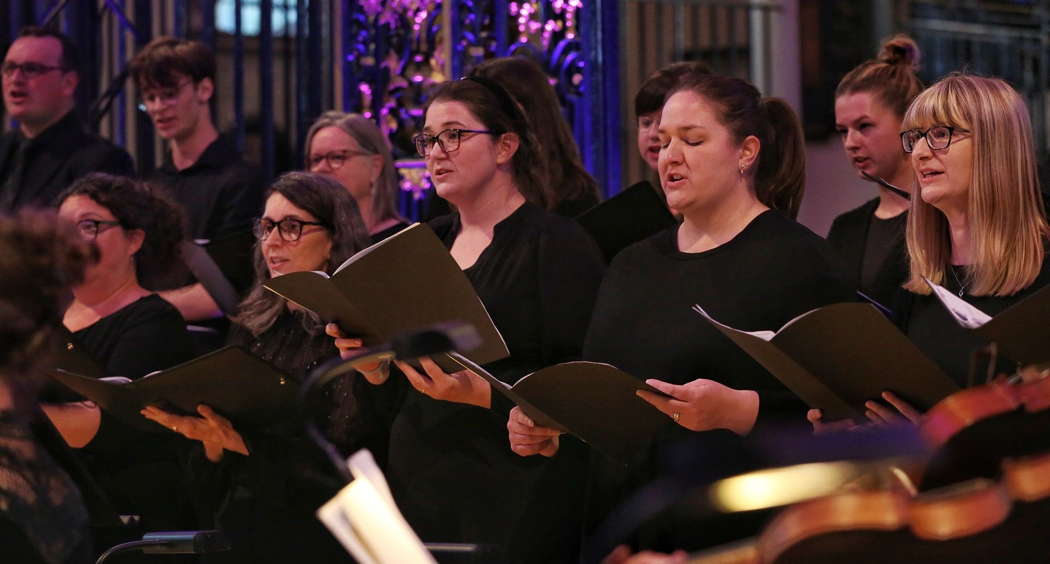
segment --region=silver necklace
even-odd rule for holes
[[[949,265],[948,269],[953,279],[956,283],[958,287],[957,296],[962,297],[966,292],[966,288],[964,283],[959,278],[955,271],[954,265]]]

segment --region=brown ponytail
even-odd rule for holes
[[[876,58],[864,62],[853,69],[842,78],[835,92],[835,97],[862,92],[873,93],[887,107],[893,110],[898,117],[902,117],[913,99],[923,90],[923,85],[917,74],[920,58],[920,50],[915,41],[907,35],[899,34],[884,41]]]
[[[797,216],[804,192],[805,180],[805,148],[801,123],[792,108],[783,99],[767,97],[760,100],[760,109],[764,116],[767,125],[764,136],[760,136],[762,147],[755,179],[756,195],[760,202],[774,209],[781,210],[793,218]]]

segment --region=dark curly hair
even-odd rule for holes
[[[134,256],[137,277],[143,286],[150,287],[150,281],[165,276],[175,265],[180,264],[179,245],[185,237],[184,216],[181,208],[159,189],[134,179],[102,173],[91,173],[77,180],[58,197],[58,206],[72,196],[85,196],[110,211],[123,228],[129,230],[142,230],[145,234],[142,246]]]
[[[25,210],[14,216],[0,216],[0,376],[10,384],[18,401],[27,397],[35,390],[35,369],[49,350],[71,298],[70,288],[82,281],[86,267],[98,259],[97,249],[83,240],[71,225],[58,221],[53,211]]]
[[[328,230],[332,241],[331,255],[323,270],[330,274],[347,259],[370,244],[370,239],[360,215],[356,201],[345,188],[335,180],[319,174],[295,171],[282,175],[270,186],[264,197],[264,202],[275,194],[280,194],[294,205],[311,214]],[[285,307],[286,301],[276,294],[265,289],[262,285],[271,277],[261,250],[261,242],[257,242],[253,252],[256,280],[255,285],[240,305],[238,314],[232,319],[257,336],[271,327]],[[320,321],[314,315],[308,314],[308,332],[321,331]]]

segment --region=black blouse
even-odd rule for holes
[[[697,303],[716,320],[743,331],[776,330],[803,312],[834,303],[855,300],[853,290],[846,284],[827,242],[779,212],[765,211],[728,242],[706,252],[686,253],[677,250],[678,225],[622,250],[613,261],[602,284],[584,350],[584,359],[610,363],[642,380],[653,378],[680,385],[703,377],[735,389],[756,390],[760,397],[758,425],[769,425],[784,419],[800,426],[804,421],[805,405],[751,357],[691,309]],[[594,484],[589,509],[591,526],[598,526],[613,508],[639,487],[669,471],[661,466],[676,443],[691,438],[711,455],[702,462],[698,472],[717,477],[718,473],[741,470],[733,454],[743,440],[725,429],[696,434],[670,422],[654,444],[629,461],[611,461],[595,456],[591,478]],[[705,524],[703,535],[694,530],[661,545],[644,537],[635,540],[643,547],[656,549],[695,548],[754,532],[727,526],[727,532]],[[682,527],[663,524],[655,534],[662,535]]]
[[[886,307],[890,307],[899,289],[908,276],[907,251],[905,237],[907,212],[888,219],[877,218],[874,214],[880,200],[876,198],[855,209],[842,214],[835,219],[829,231],[827,239],[846,267],[848,282]]]
[[[495,546],[498,552],[484,561],[558,562],[575,561],[579,507],[565,507],[574,493],[579,493],[579,458],[557,457],[551,462],[540,457],[519,457],[508,448],[506,422],[510,404],[493,392],[493,409],[433,400],[411,389],[391,431],[389,478],[400,509],[425,542],[478,542]],[[578,358],[603,268],[602,256],[587,234],[573,222],[526,203],[494,227],[493,241],[465,272],[509,347],[511,357],[485,367],[509,384],[538,368]],[[449,247],[461,229],[457,215],[436,219],[430,224]]]

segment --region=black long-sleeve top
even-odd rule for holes
[[[145,527],[164,528],[191,526],[192,514],[185,498],[179,461],[181,440],[158,427],[156,433],[148,433],[131,427],[103,412],[98,432],[92,441],[79,452],[85,465],[118,512],[125,514],[141,514]],[[72,341],[101,365],[107,375],[138,379],[154,371],[166,369],[191,359],[194,355],[192,343],[181,315],[173,306],[155,294],[150,294],[72,334]]]
[[[166,190],[185,212],[188,239],[215,240],[250,230],[252,220],[260,215],[263,208],[264,181],[260,169],[244,160],[236,150],[231,135],[221,135],[206,148],[194,164],[180,171],[174,165],[170,152],[166,155],[164,164],[151,175],[150,181]],[[190,284],[194,280],[187,268],[177,267],[160,279],[152,281],[151,290],[166,290]],[[250,256],[250,251],[245,249],[244,256]]]
[[[827,239],[844,264],[848,282],[886,307],[891,307],[898,290],[905,281],[908,274],[908,260],[905,236],[907,212],[884,220],[874,215],[880,201],[877,197],[859,207],[839,215],[832,224]]]
[[[653,378],[680,385],[703,377],[735,389],[758,391],[760,401],[757,425],[769,425],[782,418],[800,425],[804,420],[805,406],[751,357],[691,309],[697,303],[716,320],[743,331],[779,330],[786,322],[807,311],[833,303],[855,300],[853,289],[846,284],[827,242],[777,211],[765,211],[728,242],[706,252],[686,253],[677,250],[677,225],[622,250],[613,261],[602,284],[584,350],[584,359],[609,363],[643,380]],[[593,487],[588,518],[592,526],[598,526],[612,509],[638,488],[666,471],[658,466],[668,447],[682,440],[700,436],[734,445],[739,439],[732,432],[721,430],[697,434],[670,422],[652,446],[628,461],[610,461],[595,456],[592,472]],[[703,547],[705,535],[694,531],[655,549]],[[736,469],[735,462],[714,454],[704,471],[708,476]]]
[[[575,544],[578,539],[579,506],[570,495],[580,492],[581,458],[566,456],[550,461],[537,457],[521,458],[509,449],[506,426],[509,403],[493,391],[492,409],[434,400],[411,389],[391,431],[389,477],[398,506],[425,542],[477,542],[496,545],[498,551],[483,561],[555,562],[576,560]],[[495,227],[491,243],[465,272],[508,345],[511,357],[485,367],[508,384],[535,370],[559,362],[578,359],[603,268],[601,253],[583,230],[572,221],[544,211],[532,204],[524,204]],[[430,224],[449,248],[460,230],[458,215],[436,219]]]

